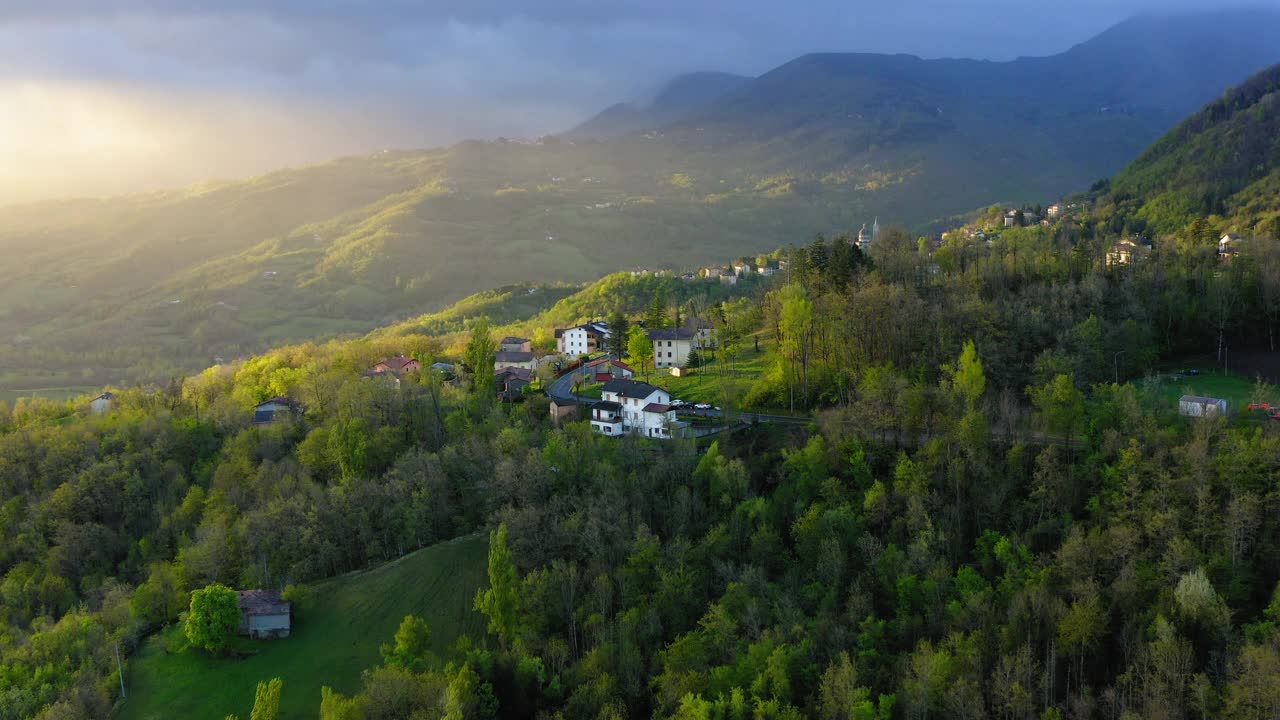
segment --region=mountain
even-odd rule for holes
[[[723,72],[694,72],[680,75],[669,81],[649,103],[641,105],[624,102],[611,106],[567,133],[566,137],[573,139],[604,139],[661,128],[713,103],[746,85],[752,78]]]
[[[1280,64],[1250,78],[1177,126],[1113,179],[1105,200],[1115,208],[1115,216],[1131,222],[1136,218],[1142,226],[1160,234],[1180,230],[1198,217],[1219,215],[1225,228],[1240,233],[1263,233],[1280,237]]]
[[[655,130],[622,131],[597,122],[604,140],[571,134],[534,141],[472,141],[433,150],[386,152],[274,173],[245,181],[209,183],[179,191],[0,208],[0,256],[24,258],[22,263],[0,263],[0,397],[42,390],[84,391],[110,383],[156,380],[288,342],[361,333],[442,308],[481,289],[524,283],[582,283],[630,266],[682,269],[806,241],[816,233],[850,232],[874,217],[924,228],[930,221],[1002,200],[1046,203],[1120,169],[1189,113],[1280,57],[1278,13],[1235,11],[1196,16],[1133,19],[1059,55],[1002,62],[922,59],[904,55],[808,54],[755,78],[699,73],[674,80],[641,112],[664,123]]]

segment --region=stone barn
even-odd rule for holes
[[[238,591],[241,614],[240,634],[256,639],[271,639],[287,637],[290,633],[291,625],[291,603],[282,600],[280,592],[268,590],[255,589]]]

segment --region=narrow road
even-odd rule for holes
[[[547,388],[547,395],[555,401],[564,403],[577,402],[587,404],[593,404],[597,399],[580,396],[573,393],[573,387],[576,380],[585,381],[590,378],[590,370],[583,365],[555,379]]]

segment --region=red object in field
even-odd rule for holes
[[[1260,410],[1265,411],[1268,417],[1275,420],[1280,420],[1280,407],[1274,407],[1267,403],[1250,403],[1246,406],[1248,410]]]

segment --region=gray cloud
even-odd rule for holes
[[[0,104],[29,103],[28,122],[9,121],[10,144],[36,162],[50,138],[39,137],[38,113],[57,114],[59,104],[92,97],[124,128],[135,126],[139,140],[114,147],[104,136],[101,151],[63,152],[61,162],[100,168],[100,172],[67,172],[63,183],[22,183],[20,171],[0,172],[0,200],[68,191],[105,192],[195,180],[208,175],[244,174],[344,153],[445,143],[469,136],[530,135],[561,130],[610,102],[644,96],[677,71],[714,69],[756,74],[804,52],[822,50],[892,52],[999,59],[1059,52],[1135,12],[1174,12],[1215,5],[1211,0],[1082,0],[1069,4],[1024,0],[899,0],[893,3],[828,0],[784,3],[755,0],[537,0],[417,1],[305,0],[7,0],[0,4]],[[185,161],[158,168],[161,148],[186,156]],[[112,179],[109,166],[137,168]],[[152,147],[144,142],[151,134],[167,140]],[[71,181],[101,175],[101,182]],[[30,132],[30,143],[13,133]]]

